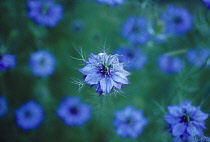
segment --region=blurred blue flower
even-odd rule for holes
[[[193,25],[193,18],[191,14],[189,13],[187,9],[183,8],[179,8],[173,5],[169,5],[167,11],[162,14],[162,20],[165,22],[166,26],[166,31],[169,33],[176,35],[182,35],[188,32],[188,31],[192,29]]]
[[[183,138],[177,137],[176,137],[170,142],[210,142],[210,138],[209,137],[201,136],[190,136],[188,140],[187,141],[182,139]]]
[[[16,65],[16,56],[14,55],[9,54],[5,54],[1,56],[0,57],[0,70],[4,71],[8,69],[9,68],[14,68]]]
[[[118,57],[120,62],[124,62],[125,63],[127,68],[130,69],[138,69],[138,70],[142,69],[146,62],[147,62],[147,58],[145,54],[140,50],[142,49],[130,47],[125,47],[127,48],[120,48],[115,51],[115,54],[122,55]]]
[[[81,101],[79,97],[68,97],[63,101],[61,102],[59,108],[57,110],[57,114],[65,123],[66,124],[72,126],[77,126],[84,125],[86,121],[88,121],[90,119],[91,115],[91,109],[89,105],[84,103],[81,103]]]
[[[31,54],[29,63],[32,71],[35,76],[44,77],[46,77],[50,75],[54,72],[55,68],[55,57],[53,55],[46,51],[40,50],[36,52]]]
[[[143,115],[141,110],[137,110],[132,106],[128,106],[122,110],[119,110],[115,112],[115,119],[113,123],[113,124],[116,128],[116,131],[119,136],[123,137],[127,137],[136,138],[142,133],[144,128],[147,123],[147,120]]]
[[[4,96],[0,96],[0,117],[2,117],[6,115],[8,111],[8,105],[5,97]]]
[[[21,127],[22,129],[27,130],[34,129],[38,127],[41,123],[42,119],[43,121],[44,116],[43,112],[43,108],[33,100],[31,100],[27,102],[22,105],[21,107],[17,109],[15,113],[16,117],[16,121],[17,125]]]
[[[193,65],[197,67],[201,67],[201,66],[206,64],[208,59],[210,56],[210,50],[206,48],[201,48],[203,49],[190,49],[186,54],[186,59]],[[208,66],[210,66],[209,64]]]
[[[55,4],[53,1],[49,0],[44,1],[40,0],[28,0],[27,5],[29,9],[28,16],[34,20],[37,24],[40,24],[48,27],[52,27],[56,26],[59,20],[61,20],[62,16],[63,16],[62,14],[63,10],[63,6],[59,5],[60,4]]]
[[[210,10],[210,0],[202,0],[202,1]]]
[[[205,129],[206,129],[204,120],[208,118],[208,114],[204,113],[200,110],[200,106],[196,107],[191,105],[191,102],[187,101],[185,101],[179,105],[168,106],[167,108],[169,112],[169,114],[166,114],[164,117],[165,121],[169,124],[170,131],[174,137],[179,137],[183,140],[188,140],[191,138],[189,137],[199,136],[203,136],[203,134],[202,130]]]
[[[123,84],[128,84],[130,83],[127,78],[128,75],[130,75],[130,73],[124,70],[124,65],[123,63],[119,63],[118,55],[108,55],[104,52],[95,55],[91,53],[89,57],[89,61],[86,61],[85,63],[85,67],[81,69],[78,70],[86,76],[84,76],[85,80],[84,83],[89,84],[92,86],[90,87],[96,86],[96,93],[97,91],[100,95],[103,93],[108,94],[112,89],[116,88],[120,90],[123,86]]]
[[[124,0],[95,0],[100,3],[105,4],[112,6],[115,6],[120,5],[124,3]]]
[[[158,61],[158,65],[160,69],[161,70],[166,73],[177,73],[181,71],[183,67],[183,62],[180,58],[171,56],[166,54],[163,54],[159,56]]]
[[[136,44],[143,44],[148,42],[150,38],[150,34],[149,34],[147,26],[147,22],[145,18],[143,17],[130,16],[127,20],[127,21],[123,23],[122,27],[122,31],[121,33],[122,37],[126,38],[130,42]]]

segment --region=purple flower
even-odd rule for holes
[[[120,5],[124,3],[124,0],[97,0],[97,2],[104,4],[110,5],[111,6],[115,6]]]
[[[1,56],[0,59],[0,70],[4,71],[9,68],[14,68],[16,65],[16,56],[14,55],[9,54],[5,54]]]
[[[210,0],[202,0],[202,1],[210,10]]]
[[[55,68],[55,57],[53,55],[46,51],[40,50],[36,52],[31,54],[30,61],[29,63],[32,71],[35,76],[44,77],[51,75],[54,72]]]
[[[189,62],[193,65],[197,67],[201,67],[201,66],[206,64],[208,59],[210,56],[210,50],[206,48],[201,48],[203,49],[191,49],[186,53],[186,57]],[[209,66],[210,66],[210,65],[206,65]]]
[[[158,61],[158,65],[160,69],[161,70],[166,73],[177,73],[181,71],[183,67],[183,62],[180,58],[171,56],[166,54],[163,54],[159,56]]]
[[[34,20],[37,24],[40,24],[49,27],[53,27],[57,25],[58,21],[62,19],[63,6],[62,6],[58,4],[54,4],[54,2],[50,0],[43,1],[41,0],[28,0],[27,5],[29,9],[28,16]]]
[[[0,96],[0,117],[2,117],[6,115],[8,111],[8,107],[6,99],[4,96]]]
[[[143,17],[130,16],[127,20],[127,21],[123,23],[122,28],[122,34],[121,32],[122,37],[126,38],[130,42],[136,44],[143,44],[149,41],[150,37],[150,35],[147,28],[147,22],[145,18]]]
[[[92,86],[90,87],[96,86],[96,93],[97,91],[100,95],[103,93],[108,94],[111,90],[115,88],[120,89],[122,88],[124,84],[128,84],[130,83],[127,78],[128,74],[129,75],[131,74],[123,69],[124,65],[123,63],[119,63],[118,55],[108,55],[104,52],[102,53],[97,54],[99,55],[90,54],[89,61],[86,61],[85,63],[85,67],[81,69],[78,70],[86,76],[84,76],[85,80],[84,83],[89,84]]]
[[[120,48],[115,51],[116,55],[117,54],[122,56],[119,56],[119,61],[122,62],[126,63],[126,65],[128,68],[129,69],[139,69],[139,70],[143,68],[143,67],[147,61],[147,58],[145,54],[138,48],[133,48],[128,47],[124,48]]]
[[[128,137],[135,138],[142,133],[144,128],[147,123],[147,121],[145,117],[143,115],[141,110],[137,110],[132,106],[128,106],[122,110],[119,110],[115,112],[115,119],[113,123],[113,124],[116,128],[116,131],[119,136],[124,137]]]
[[[162,20],[165,22],[166,26],[166,31],[169,33],[176,35],[182,35],[186,33],[190,30],[192,29],[193,23],[192,24],[193,19],[192,15],[189,13],[187,9],[183,8],[179,8],[175,6],[171,5],[170,5],[165,13],[162,14]]]
[[[57,110],[57,114],[65,123],[66,124],[71,126],[75,126],[84,125],[86,121],[88,121],[90,119],[91,115],[91,109],[89,105],[84,103],[81,103],[81,101],[79,97],[68,97],[63,101],[61,102],[59,108]]]
[[[43,121],[44,116],[43,112],[43,108],[33,100],[31,100],[23,104],[20,108],[16,110],[15,114],[16,116],[16,121],[17,125],[21,127],[22,129],[27,130],[34,129],[38,127],[41,123],[42,119]]]
[[[203,136],[203,134],[202,130],[205,129],[206,129],[204,120],[208,118],[208,114],[204,113],[200,110],[200,106],[196,107],[191,105],[191,102],[187,101],[186,101],[178,105],[168,106],[167,108],[169,112],[169,113],[164,116],[165,121],[169,124],[170,131],[174,137],[179,137],[183,140],[188,140],[191,138],[189,137],[199,136]]]

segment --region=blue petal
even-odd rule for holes
[[[106,77],[100,80],[100,86],[103,92],[105,93],[109,93],[113,87],[113,81],[110,77]]]
[[[165,115],[164,119],[166,119],[164,120],[170,124],[175,124],[179,122],[180,120],[180,118],[178,117],[173,116],[173,115],[168,114],[166,115]]]
[[[183,134],[186,129],[186,125],[183,123],[179,123],[175,125],[174,125],[172,129],[172,135],[175,136],[179,136]]]
[[[182,115],[182,110],[179,106],[175,105],[173,106],[168,106],[167,108],[170,114],[178,117],[178,116]]]
[[[189,125],[187,129],[187,132],[192,135],[194,136],[195,135],[203,135],[203,134],[202,130],[197,127],[194,125]]]
[[[121,73],[120,72],[117,72],[113,73],[113,74],[111,78],[116,82],[124,84],[129,84],[130,83],[126,77]]]
[[[84,68],[77,70],[79,71],[85,75],[92,74],[97,72],[97,68],[91,64],[87,64]]]
[[[90,84],[98,84],[98,82],[101,78],[101,75],[99,74],[91,74],[87,75],[85,79],[85,83]]]

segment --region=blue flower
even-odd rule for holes
[[[150,35],[147,28],[147,22],[145,18],[143,17],[130,16],[127,20],[127,21],[123,23],[122,28],[122,34],[121,32],[122,37],[126,38],[130,42],[136,44],[143,44],[148,42],[150,38]]]
[[[202,0],[202,1],[210,10],[210,0]]]
[[[124,0],[95,0],[100,3],[105,4],[112,6],[115,6],[120,5],[124,3]]]
[[[18,126],[25,130],[28,130],[37,128],[41,123],[44,117],[43,110],[43,108],[33,100],[31,100],[25,103],[18,109],[17,109],[15,113],[16,117],[16,122]]]
[[[0,57],[0,70],[4,71],[8,69],[9,68],[14,68],[16,65],[16,56],[14,55],[9,54],[5,54],[1,56]]]
[[[119,60],[120,62],[124,62],[128,68],[129,69],[139,69],[139,70],[143,68],[143,67],[147,61],[147,57],[146,56],[139,48],[127,47],[125,48],[120,48],[115,51],[116,55],[117,54],[122,56],[119,56]]]
[[[30,60],[29,63],[32,71],[35,76],[44,77],[49,76],[49,75],[53,74],[53,73],[55,69],[55,57],[53,55],[46,51],[40,50],[36,52],[31,54]]]
[[[192,29],[193,23],[192,24],[193,19],[192,15],[188,12],[188,10],[184,8],[179,8],[175,6],[171,5],[169,5],[167,11],[162,14],[162,20],[165,22],[166,26],[166,31],[169,33],[176,35],[182,35],[186,33],[190,30]]]
[[[207,61],[210,56],[210,50],[206,48],[201,48],[203,49],[190,49],[186,54],[186,59],[193,65],[197,67],[201,67],[201,66],[206,64]]]
[[[53,27],[57,25],[58,21],[62,19],[63,6],[62,6],[58,4],[54,4],[54,2],[50,0],[43,1],[41,0],[28,0],[27,5],[29,9],[28,16],[34,20],[37,24],[40,24],[49,27]]]
[[[141,110],[137,110],[132,106],[128,106],[122,110],[119,110],[115,112],[115,119],[113,123],[113,124],[116,128],[116,131],[119,136],[124,137],[128,137],[135,138],[142,133],[144,128],[147,123],[147,120],[143,115]]]
[[[189,137],[199,136],[203,136],[203,134],[202,130],[205,129],[206,129],[204,120],[208,118],[208,114],[204,113],[200,110],[200,106],[196,107],[191,105],[191,102],[187,101],[185,101],[179,105],[168,106],[167,108],[169,112],[169,113],[164,116],[165,121],[169,124],[170,131],[174,137],[179,137],[183,140],[188,140],[191,138]]]
[[[86,121],[88,121],[90,119],[91,115],[91,109],[89,105],[84,103],[81,103],[81,101],[79,97],[68,97],[63,101],[61,102],[59,108],[57,110],[57,114],[65,123],[66,124],[72,126],[77,126],[84,125]]]
[[[5,97],[4,96],[0,96],[0,117],[2,117],[6,115],[8,111],[8,105]]]
[[[84,76],[85,80],[84,83],[89,84],[92,86],[90,87],[96,86],[96,93],[97,91],[100,95],[103,93],[108,94],[111,90],[115,88],[120,89],[122,88],[124,84],[128,84],[130,83],[127,78],[128,74],[129,75],[131,74],[123,69],[124,65],[123,63],[119,63],[118,55],[107,55],[107,54],[103,52],[104,53],[99,53],[98,55],[90,54],[89,61],[86,61],[85,63],[85,67],[81,69],[78,70],[86,76]]]
[[[177,73],[181,71],[183,67],[183,62],[180,58],[171,56],[166,54],[163,54],[159,56],[158,61],[158,65],[160,69],[161,70],[166,73]]]

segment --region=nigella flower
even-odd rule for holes
[[[150,37],[150,35],[147,28],[147,22],[145,18],[143,17],[130,16],[127,20],[127,21],[123,23],[122,28],[122,34],[121,32],[122,37],[126,38],[130,42],[136,44],[143,44],[149,41]]]
[[[43,109],[40,105],[33,100],[31,100],[25,103],[19,108],[17,109],[15,113],[16,117],[16,122],[18,126],[25,130],[35,129],[36,128],[41,124],[41,122],[43,119],[44,118]]]
[[[57,110],[57,114],[65,123],[66,124],[71,126],[75,126],[84,125],[86,121],[88,121],[90,119],[91,115],[91,109],[89,105],[84,103],[81,103],[81,101],[79,97],[68,97],[63,101],[61,102],[59,108]]]
[[[5,54],[1,56],[0,57],[0,70],[4,71],[9,68],[14,68],[16,65],[16,56],[14,55],[9,54]]]
[[[46,51],[40,50],[36,52],[31,54],[31,55],[29,63],[32,71],[35,76],[45,77],[50,75],[54,72],[55,68],[55,57],[53,55]]]
[[[180,58],[171,56],[166,54],[163,54],[159,56],[158,61],[158,65],[160,69],[161,70],[166,73],[177,73],[181,71],[183,67],[183,62]]]
[[[147,120],[143,115],[141,110],[137,110],[132,106],[128,106],[122,110],[119,110],[115,112],[115,119],[113,123],[113,124],[116,128],[116,131],[119,136],[124,137],[128,137],[135,138],[142,133],[144,128],[147,123]]]
[[[162,19],[165,23],[166,25],[166,31],[169,33],[176,35],[182,35],[186,33],[190,30],[192,29],[193,23],[192,24],[193,19],[192,15],[189,13],[187,9],[183,8],[179,8],[175,6],[171,5],[170,5],[167,10],[167,11],[162,14]]]
[[[28,16],[34,20],[37,24],[40,24],[45,26],[52,27],[56,26],[58,22],[62,18],[63,6],[59,5],[60,4],[55,4],[53,1],[49,0],[44,1],[40,0],[28,0],[27,5],[29,9]]]
[[[201,48],[203,49],[191,49],[186,53],[186,57],[189,62],[193,65],[197,67],[201,67],[201,66],[206,64],[208,59],[210,56],[210,50],[206,48]],[[209,66],[208,64],[207,66]]]
[[[0,96],[0,117],[2,117],[6,115],[8,111],[8,107],[6,99],[4,96]]]
[[[168,106],[167,108],[169,112],[169,113],[164,116],[165,121],[169,124],[170,131],[172,134],[172,136],[181,138],[183,140],[188,140],[191,138],[189,137],[199,136],[203,136],[203,134],[202,130],[205,129],[206,129],[204,120],[208,118],[208,114],[204,113],[200,110],[200,106],[196,107],[197,106],[192,106],[191,102],[187,101],[185,101],[179,105]]]
[[[89,84],[92,86],[96,86],[96,93],[97,91],[100,95],[103,93],[108,94],[111,90],[115,88],[120,89],[122,88],[124,84],[129,84],[127,77],[127,76],[131,74],[123,69],[124,66],[123,63],[120,63],[118,57],[118,55],[109,55],[104,52],[95,55],[91,53],[88,61],[85,62],[85,67],[81,69],[78,70],[86,76],[84,76],[85,80],[84,83]]]
[[[104,4],[110,5],[111,6],[115,6],[120,5],[124,3],[124,0],[97,0],[97,2]]]
[[[145,54],[138,48],[128,47],[124,48],[120,48],[115,51],[116,54],[120,55],[119,57],[119,61],[122,62],[124,62],[128,68],[129,69],[142,69],[146,62],[147,62],[147,58]]]
[[[210,10],[210,0],[202,0],[202,1]]]

